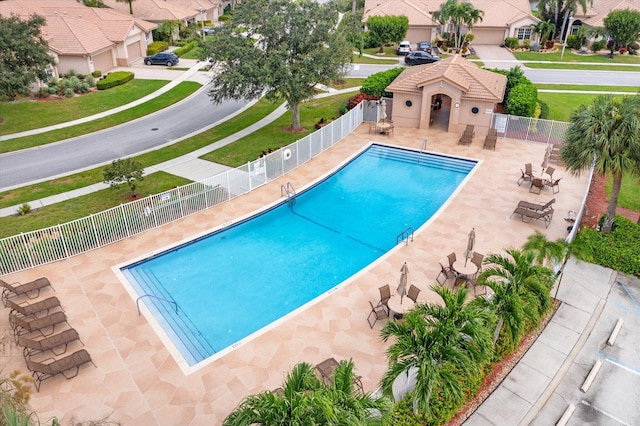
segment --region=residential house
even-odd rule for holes
[[[34,14],[43,16],[46,22],[42,29],[43,36],[47,41],[52,55],[57,61],[52,71],[54,77],[72,70],[82,74],[87,74],[97,70],[105,73],[118,66],[127,66],[146,55],[146,46],[153,41],[151,32],[157,25],[111,9],[86,7],[75,0],[5,0],[0,2],[0,15],[4,16],[17,15],[25,19]]]
[[[497,104],[503,100],[506,83],[506,76],[479,68],[476,64],[457,55],[431,64],[414,66],[406,68],[385,90],[393,94],[393,122],[398,126],[426,129],[432,126],[437,115],[437,125],[443,124],[448,132],[458,132],[463,130],[466,125],[475,125],[476,134],[486,134],[491,124],[491,118]]]
[[[194,22],[199,21],[204,22],[209,21],[214,24],[218,22],[218,18],[224,13],[223,9],[227,2],[224,3],[219,0],[135,0],[132,5],[133,15],[137,18],[158,24],[161,24],[166,21],[180,21],[188,25]],[[107,7],[129,14],[129,4],[112,0],[102,0]]]
[[[477,45],[481,44],[502,45],[506,37],[516,37],[522,40],[533,38],[533,28],[540,20],[532,15],[531,8],[528,0],[470,0],[474,7],[484,12],[483,19],[471,29],[474,36],[473,44]],[[432,13],[438,10],[444,0],[365,0],[364,22],[371,16],[407,16],[409,20],[409,28],[406,38],[413,43],[421,41],[434,41],[437,33],[449,31],[445,28],[440,28],[440,24],[433,20]]]

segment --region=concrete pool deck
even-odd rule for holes
[[[393,137],[369,134],[365,123],[344,140],[298,169],[275,181],[228,203],[120,242],[70,259],[5,277],[6,282],[25,281],[43,276],[50,279],[73,327],[77,329],[96,366],[83,365],[78,376],[70,380],[57,376],[43,383],[40,392],[32,394],[31,405],[43,422],[57,416],[63,425],[73,418],[77,421],[93,420],[109,415],[109,419],[123,424],[204,425],[220,424],[241,399],[249,394],[278,387],[284,376],[295,363],[305,361],[314,365],[330,357],[341,359],[353,358],[366,391],[373,391],[386,368],[385,345],[379,339],[380,321],[371,330],[366,320],[370,309],[367,301],[378,301],[378,287],[389,283],[395,290],[403,261],[410,267],[409,282],[422,290],[420,300],[437,302],[438,298],[430,289],[440,269],[439,265],[452,250],[462,257],[470,228],[476,229],[476,251],[485,254],[501,252],[506,247],[518,247],[537,229],[551,239],[566,237],[568,223],[563,220],[568,210],[577,210],[584,195],[587,176],[573,177],[559,166],[553,177],[563,177],[559,193],[552,195],[548,188],[538,195],[529,192],[528,185],[517,186],[516,182],[525,163],[532,162],[539,175],[545,144],[499,139],[495,151],[483,150],[481,138],[477,137],[470,146],[457,145],[458,135],[439,130],[396,128]],[[429,151],[481,160],[480,165],[454,197],[424,226],[417,230],[413,243],[400,245],[325,298],[222,357],[189,374],[185,375],[144,316],[138,316],[135,303],[112,271],[112,267],[223,225],[256,211],[280,198],[280,185],[290,182],[299,189],[324,175],[372,141],[419,149],[426,136]],[[556,197],[555,216],[547,230],[539,220],[526,224],[517,217],[509,218],[519,200],[544,202]],[[27,370],[20,348],[8,343],[2,356],[6,371]],[[11,335],[6,313],[0,317],[0,330]],[[211,300],[211,310],[217,301]]]

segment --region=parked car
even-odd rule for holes
[[[204,27],[203,30],[205,36],[210,36],[214,35],[216,30],[215,29],[214,27]]]
[[[162,65],[171,66],[175,65],[179,63],[179,59],[177,55],[171,52],[162,52],[151,56],[145,57],[144,62],[147,65]]]
[[[411,52],[411,44],[410,42],[405,40],[399,43],[396,49],[396,53],[399,55],[405,55]]]
[[[441,58],[435,55],[432,55],[426,52],[418,51],[412,51],[405,56],[404,61],[407,65],[427,64],[439,61]]]
[[[430,42],[424,41],[420,41],[417,46],[417,50],[429,53],[430,54],[432,54],[432,46]]]

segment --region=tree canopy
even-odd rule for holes
[[[461,47],[464,39],[461,35],[462,28],[466,27],[469,33],[474,25],[482,20],[484,12],[473,7],[471,3],[464,2],[460,3],[456,0],[448,0],[441,4],[439,9],[433,12],[433,19],[444,26],[449,25],[450,29],[454,36],[455,46],[459,50]]]
[[[46,68],[49,64],[53,64],[54,60],[49,54],[48,44],[42,36],[40,29],[45,24],[45,18],[34,14],[27,20],[22,20],[17,16],[13,15],[9,17],[0,16],[0,97],[5,97],[12,100],[19,94],[28,95],[32,85],[39,79],[43,80],[47,77]]]
[[[238,5],[229,23],[218,31],[215,38],[202,42],[202,58],[209,57],[218,62],[220,71],[212,77],[213,87],[209,93],[212,100],[218,104],[225,99],[256,98],[264,92],[269,100],[285,99],[292,114],[291,129],[300,130],[300,103],[313,97],[315,84],[327,84],[333,80],[342,78],[351,59],[351,47],[342,32],[336,31],[339,13],[328,4],[319,4],[312,0],[276,0],[269,2],[258,0],[249,0]]]
[[[590,105],[581,105],[573,111],[570,120],[570,125],[564,136],[565,142],[561,148],[560,153],[567,170],[576,176],[590,168],[593,162],[595,166],[595,171],[603,176],[611,175],[613,179],[612,189],[606,215],[601,230],[606,233],[611,232],[622,181],[624,174],[640,176],[640,96],[636,95],[617,97],[610,95],[600,95]]]
[[[404,16],[372,16],[367,19],[366,25],[373,43],[380,45],[380,52],[382,52],[385,44],[392,42],[399,42],[403,40],[407,33],[409,24],[408,17]]]
[[[537,6],[540,19],[544,21],[549,20],[555,25],[556,35],[559,31],[560,40],[563,41],[565,38],[565,34],[569,17],[577,12],[579,6],[583,13],[587,12],[588,7],[593,5],[593,0],[539,0]]]
[[[612,37],[619,46],[627,48],[631,44],[638,40],[640,32],[640,11],[625,9],[623,10],[616,10],[612,11],[604,18],[604,22],[607,33]]]

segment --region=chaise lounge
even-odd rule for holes
[[[511,216],[514,214],[520,214],[523,222],[528,223],[533,219],[544,221],[546,227],[548,227],[550,223],[552,218],[553,212],[552,210],[540,211],[536,211],[521,207],[517,207],[513,212]]]
[[[41,290],[47,287],[51,287],[53,289],[49,280],[45,276],[24,284],[16,283],[10,284],[0,279],[0,285],[3,289],[1,298],[4,306],[7,306],[6,300],[11,297],[26,295],[28,298],[33,299],[39,296]]]
[[[550,210],[553,216],[553,208],[552,206],[556,201],[555,197],[549,201],[545,203],[533,203],[525,201],[520,201],[517,206],[520,207],[539,212]]]
[[[42,353],[49,350],[56,355],[61,355],[65,353],[69,344],[76,341],[81,341],[78,333],[74,328],[70,328],[58,333],[38,340],[27,337],[19,337],[18,345],[23,347],[23,352],[25,359],[28,359],[35,354]],[[55,351],[56,348],[61,348],[62,350]]]
[[[23,304],[19,304],[9,299],[6,300],[7,304],[11,311],[22,315],[23,317],[36,316],[36,314],[46,311],[47,315],[49,311],[55,308],[59,308],[64,311],[61,306],[59,299],[54,296],[48,298],[43,300],[28,304],[24,303]]]
[[[37,331],[43,336],[50,335],[54,333],[57,325],[68,322],[64,312],[58,311],[44,317],[38,318],[28,317],[30,318],[23,318],[19,315],[15,314],[10,314],[9,321],[13,329],[14,339],[18,344],[18,338],[25,334]]]
[[[84,364],[90,362],[95,366],[89,354],[85,349],[81,349],[65,357],[57,359],[52,358],[39,362],[27,360],[27,367],[32,373],[36,389],[38,392],[42,381],[53,377],[61,373],[66,379],[70,379],[76,376],[79,372],[79,368]],[[71,370],[76,370],[70,375],[64,374]],[[43,361],[52,361],[47,363]]]

